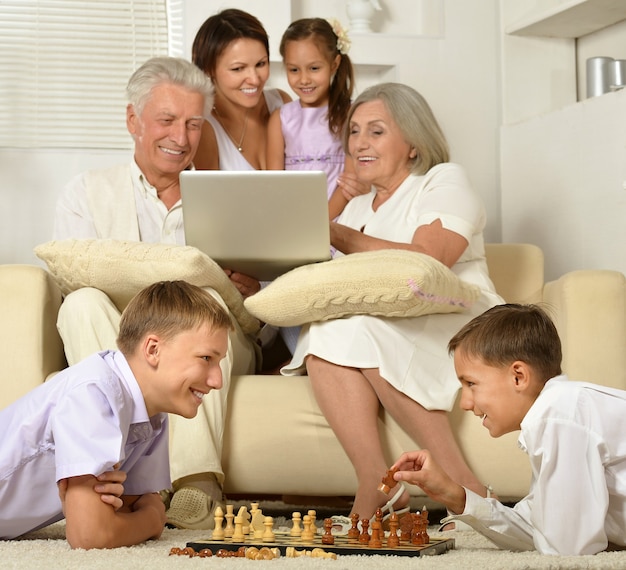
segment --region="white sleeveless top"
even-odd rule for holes
[[[238,149],[217,119],[211,115],[207,119],[213,128],[217,141],[219,156],[219,170],[239,171],[255,170]],[[283,102],[280,93],[277,89],[267,89],[263,93],[270,114],[276,109],[282,106]]]

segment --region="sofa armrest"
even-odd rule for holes
[[[626,390],[626,277],[620,272],[608,270],[581,270],[568,273],[557,280],[547,283],[544,287],[543,301],[546,308],[554,319],[563,345],[563,371],[573,380],[593,382]]]
[[[56,328],[57,313],[62,300],[61,293],[49,273],[40,267],[32,265],[0,265],[0,360],[3,364],[4,381],[0,395],[0,410],[43,382],[49,374],[66,366],[62,343]]]

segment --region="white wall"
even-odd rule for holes
[[[384,8],[376,24],[377,34],[353,36],[352,56],[358,65],[357,90],[377,81],[392,80],[408,83],[423,93],[430,102],[450,141],[454,160],[465,166],[475,187],[485,202],[488,217],[487,240],[500,241],[499,156],[499,20],[498,0],[380,0]],[[32,252],[34,246],[51,238],[55,201],[64,185],[71,177],[85,169],[109,165],[129,159],[129,152],[109,152],[79,149],[71,151],[39,151],[0,149],[0,197],[3,205],[0,214],[0,263],[40,263]],[[269,31],[274,62],[272,83],[287,89],[276,50],[281,34],[292,18],[311,16],[336,17],[343,22],[347,21],[343,3],[335,0],[265,0],[225,2],[217,0],[185,0],[186,55],[190,57],[190,46],[196,31],[204,19],[219,9],[229,6],[241,7],[257,15]],[[124,109],[120,109],[120,121],[124,121]]]
[[[507,242],[528,242],[540,245],[546,257],[546,277],[553,280],[568,271],[579,269],[611,269],[626,273],[626,94],[626,90],[589,99],[579,92],[584,84],[584,66],[586,58],[596,55],[624,58],[626,22],[621,22],[578,38],[559,38],[509,35],[505,32],[512,24],[529,16],[546,13],[551,5],[566,4],[562,0],[539,2],[532,0],[501,0],[503,85],[503,125],[501,131],[501,159],[502,241]]]

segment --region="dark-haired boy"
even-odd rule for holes
[[[569,381],[561,372],[561,345],[555,326],[545,312],[536,305],[510,305],[495,306],[470,322],[457,333],[449,343],[458,377],[462,384],[461,407],[478,415],[493,438],[520,429],[519,445],[528,455],[533,469],[529,494],[511,509],[495,499],[483,498],[453,482],[424,450],[404,453],[392,467],[399,469],[394,477],[417,485],[435,500],[445,505],[451,515],[444,522],[459,520],[465,522],[503,548],[518,550],[535,550],[545,554],[575,555],[594,554],[606,549],[609,544],[626,547],[626,392],[595,384]]]
[[[195,417],[204,395],[222,386],[220,362],[226,353],[232,323],[228,314],[210,294],[184,281],[155,283],[138,293],[122,314],[117,342],[119,350],[97,353],[68,368],[0,412],[0,539],[10,539],[65,518],[67,540],[72,548],[107,548],[133,545],[161,535],[166,519],[164,506],[158,491],[170,488],[168,449],[168,412],[188,418]]]

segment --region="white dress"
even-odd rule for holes
[[[391,318],[361,315],[310,324],[303,327],[291,362],[281,370],[284,375],[293,375],[305,373],[304,360],[309,353],[339,365],[357,368],[378,368],[382,377],[399,390],[428,409],[451,410],[460,386],[447,347],[449,340],[467,322],[492,306],[502,303],[488,275],[482,233],[485,223],[484,207],[471,187],[461,166],[450,163],[436,165],[424,176],[410,175],[387,201],[375,211],[371,208],[375,192],[352,199],[337,221],[372,236],[401,243],[410,243],[417,228],[439,219],[445,228],[463,236],[470,244],[452,270],[465,281],[479,286],[482,294],[471,309],[463,313],[437,314],[417,317]]]

